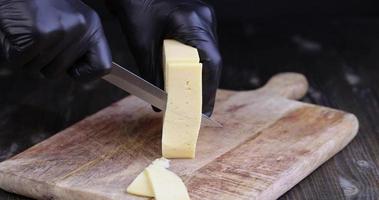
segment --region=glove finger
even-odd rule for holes
[[[131,51],[135,59],[138,68],[141,75],[144,79],[162,89],[164,85],[163,80],[162,57],[162,39],[159,39],[159,31],[150,28],[150,30],[145,30],[143,34],[140,30],[128,31],[127,36]]]
[[[163,79],[162,58],[162,44],[163,39],[162,28],[159,23],[150,23],[152,21],[138,20],[140,18],[151,17],[148,12],[142,12],[137,8],[132,7],[147,3],[139,0],[132,3],[128,1],[118,0],[113,0],[111,1],[107,1],[107,5],[111,10],[111,12],[117,16],[121,25],[123,31],[129,44],[130,50],[134,57],[141,76],[143,78],[147,81],[162,89],[164,85]],[[153,107],[153,111],[159,111],[159,109]],[[142,23],[147,23],[149,24],[140,24]]]
[[[137,66],[142,77],[147,81],[162,89],[164,84],[163,80],[162,57],[162,40],[155,39],[152,32],[148,32],[143,34],[130,33],[130,31],[128,35],[128,39],[131,49],[131,51],[135,59]]]
[[[201,6],[196,8],[190,7],[183,7],[173,12],[170,18],[170,28],[168,36],[198,49],[200,61],[203,65],[202,79],[203,85],[203,113],[209,116],[212,114],[217,90],[221,73],[222,59],[218,47],[215,31],[215,27],[213,24],[213,19],[204,19],[204,17],[211,17],[214,15],[204,14],[204,12],[213,13],[213,11],[207,7]]]
[[[105,37],[102,29],[98,29],[96,33],[92,39],[91,45],[85,54],[75,63],[73,67],[70,68],[68,72],[74,79],[82,81],[87,81],[96,79],[101,77],[105,75],[110,72],[112,66],[112,62],[111,53],[109,48],[108,43]]]
[[[162,43],[163,39],[157,40],[149,39],[145,42],[144,41],[136,42],[132,45],[132,51],[136,52],[135,56],[136,62],[140,71],[141,76],[146,80],[160,88],[164,90],[164,82],[162,62]],[[159,108],[152,106],[153,111],[158,112],[162,112]]]
[[[162,44],[163,39],[162,28],[159,23],[149,23],[144,25],[139,23],[147,22],[136,20],[140,17],[149,17],[144,15],[150,14],[134,9],[128,9],[129,6],[133,6],[126,1],[122,1],[116,0],[109,3],[114,13],[118,17],[121,24],[122,29],[125,35],[129,45],[131,52],[135,59],[136,63],[141,75],[144,79],[160,88],[163,88],[163,80],[162,59],[161,55],[162,51]],[[126,13],[125,10],[131,11]]]
[[[164,84],[163,81],[162,56],[162,43],[152,39],[147,41],[138,41],[134,42],[131,46],[132,46],[131,51],[134,52],[134,56],[140,72],[141,76],[146,80],[160,88],[163,89]]]
[[[30,19],[24,16],[30,16],[29,11],[25,7],[25,2],[21,1],[5,1],[0,3],[0,43],[5,59],[14,66],[21,66],[29,61],[34,58],[34,56],[38,54],[38,45],[36,45],[36,34],[32,31],[34,30],[33,25],[30,21]]]
[[[25,66],[26,69],[34,71],[42,71],[43,74],[48,77],[53,77],[60,73],[66,69],[68,65],[67,63],[73,64],[72,61],[74,57],[74,59],[80,57],[79,52],[83,49],[82,44],[84,44],[85,37],[84,36],[86,29],[83,24],[81,18],[75,15],[68,15],[62,22],[58,24],[54,23],[41,23],[39,30],[39,35],[42,35],[43,41],[47,41],[48,45],[43,45],[38,55],[30,62]]]
[[[55,57],[59,56],[64,49],[66,49],[69,44],[69,41],[65,40],[61,40],[62,37],[57,35],[53,38],[47,39],[51,42],[50,43],[49,45],[43,45],[43,46],[36,56],[30,61],[24,64],[24,69],[34,72],[38,72],[38,73],[52,62],[55,58]]]
[[[136,39],[134,42],[130,41],[131,50],[133,53],[138,67],[142,78],[143,78],[149,82],[162,89],[164,88],[164,83],[162,63],[162,44],[155,40],[145,35],[145,40],[140,40]],[[152,105],[152,109],[156,112],[160,112],[161,110],[153,106]]]
[[[206,43],[197,46],[199,53],[200,57],[200,61],[203,65],[202,79],[203,85],[203,113],[208,116],[212,114],[216,97],[217,89],[219,85],[219,81],[221,74],[222,62],[220,54],[218,50],[214,45],[210,45]]]
[[[203,114],[208,115],[206,116],[211,116],[214,107],[215,99],[221,73],[222,63],[221,56],[218,49],[214,43],[209,42],[209,40],[205,41],[199,40],[187,40],[187,44],[196,47],[198,50],[200,61],[203,67],[202,72],[202,86],[203,104],[202,108]],[[179,42],[181,40],[178,38]]]
[[[77,60],[83,56],[85,52],[85,50],[81,44],[82,43],[78,43],[74,42],[76,43],[72,43],[59,52],[58,54],[54,56],[52,60],[45,65],[45,67],[40,70],[41,74],[48,78],[58,77],[60,75],[64,73],[71,67],[75,64]],[[41,62],[42,58],[36,62],[31,64],[33,65],[37,65]]]

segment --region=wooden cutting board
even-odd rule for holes
[[[233,91],[219,90],[213,118],[223,124],[223,128],[202,127],[198,143],[196,159],[171,160],[171,170],[181,176],[187,185],[192,200],[276,199],[290,189],[350,142],[357,133],[358,121],[354,115],[341,111],[296,101],[305,94],[308,86],[306,79],[301,74],[291,73],[284,73],[273,77],[263,88],[252,91]],[[126,193],[127,186],[151,161],[161,156],[161,142],[162,114],[152,112],[149,105],[135,97],[131,96],[124,99],[79,122],[48,139],[5,161],[0,164],[0,187],[8,191],[39,199],[84,199],[97,200],[120,199],[143,199]]]

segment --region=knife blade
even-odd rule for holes
[[[133,73],[114,62],[112,62],[112,67],[111,72],[103,77],[103,79],[125,91],[131,94],[136,96],[150,104],[162,110],[166,110],[167,93],[159,88],[150,83]],[[204,126],[213,127],[222,127],[222,125],[216,121],[213,120],[206,115],[202,114],[202,120],[201,124]]]

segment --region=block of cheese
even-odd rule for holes
[[[202,98],[202,66],[199,62],[198,54],[196,49],[172,40],[164,40],[164,73],[165,89],[168,95],[166,109],[163,122],[162,143],[162,155],[167,158],[194,158],[195,154],[196,144],[200,128],[201,120]]]
[[[160,166],[152,165],[148,167],[147,166],[146,171],[152,187],[154,192],[154,198],[157,200],[190,200],[187,189],[180,177],[174,173]]]
[[[127,190],[128,193],[140,196],[150,197],[154,197],[154,193],[147,175],[146,169],[140,173],[133,181],[128,187]],[[168,160],[164,158],[159,158],[161,159],[157,159],[150,165],[154,165],[159,166],[163,168],[168,168],[169,166],[169,160]]]

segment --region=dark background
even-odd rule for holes
[[[220,48],[224,59],[224,65],[220,88],[239,90],[253,89],[261,86],[275,73],[286,71],[293,71],[305,74],[310,83],[310,89],[303,101],[324,105],[354,113],[360,121],[360,130],[357,136],[348,147],[331,159],[281,198],[286,199],[379,199],[379,79],[379,6],[377,0],[315,0],[311,1],[301,0],[284,1],[276,0],[213,0],[208,2],[214,6],[218,19]],[[76,83],[66,77],[55,80],[46,80],[3,65],[0,69],[0,162],[43,140],[66,127],[124,97],[126,93],[101,80],[83,84]],[[136,72],[135,64],[130,54],[117,22],[103,7],[103,1],[87,1],[101,16],[112,50],[114,60]],[[27,199],[5,192],[0,190],[0,199]]]

